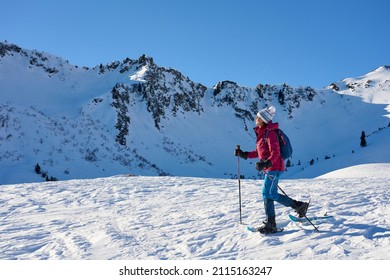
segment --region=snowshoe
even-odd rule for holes
[[[267,221],[265,222],[263,226],[260,227],[256,230],[263,234],[272,234],[278,232],[277,225],[276,227],[275,217],[268,217]]]

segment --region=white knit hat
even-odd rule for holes
[[[266,108],[261,110],[257,113],[257,117],[259,117],[266,123],[267,123],[272,120],[275,114],[276,110],[277,109],[273,106],[268,107],[270,108]]]

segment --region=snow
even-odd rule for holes
[[[148,69],[148,67],[147,66],[143,66],[140,71],[139,71],[134,74],[129,76],[130,80],[138,81],[142,81],[144,82],[145,80],[143,78]]]
[[[365,164],[353,166],[334,171],[325,174],[318,177],[319,178],[360,178],[365,177],[382,178],[386,178],[390,176],[390,163],[385,163],[383,164]]]
[[[241,180],[243,225],[239,223],[238,185],[237,180],[187,177],[173,177],[121,176],[84,180],[6,185],[0,187],[0,259],[59,260],[126,260],[257,260],[388,260],[390,255],[390,213],[388,184],[390,177],[388,164],[355,166],[335,173],[342,176],[329,175],[314,179],[281,180],[280,185],[287,194],[296,199],[311,200],[308,215],[335,215],[332,219],[323,222],[315,221],[321,231],[316,233],[310,225],[302,225],[290,222],[288,215],[292,210],[276,204],[278,226],[284,227],[284,232],[269,237],[247,231],[245,227],[260,225],[264,217],[261,195],[261,180]],[[349,179],[345,174],[352,174]]]

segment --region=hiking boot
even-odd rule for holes
[[[272,234],[277,232],[277,228],[275,220],[275,217],[268,217],[268,218],[267,222],[264,222],[264,225],[258,228],[257,231],[258,231],[263,234]]]
[[[298,201],[296,204],[295,208],[294,208],[295,210],[298,214],[300,218],[305,217],[306,214],[309,206],[309,203]]]
[[[272,234],[277,232],[277,230],[276,226],[272,226],[271,224],[267,223],[267,224],[259,228],[258,229],[259,232],[263,234]]]

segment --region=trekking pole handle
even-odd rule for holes
[[[240,149],[240,145],[237,145],[236,148],[235,155],[237,156],[238,160],[238,178],[240,181],[240,159],[239,155],[237,151]]]
[[[239,156],[237,151],[240,150],[240,145],[236,145],[235,156]]]

